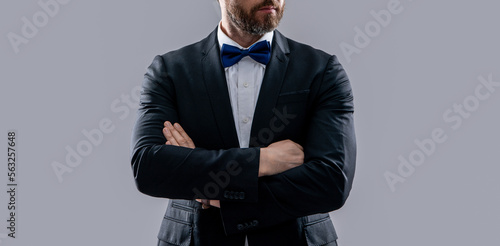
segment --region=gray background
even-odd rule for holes
[[[383,245],[387,246],[448,245],[499,245],[500,217],[500,185],[498,181],[500,141],[499,122],[500,86],[478,105],[456,130],[442,118],[447,110],[473,97],[481,76],[500,82],[499,37],[498,29],[500,4],[496,1],[406,0],[399,2],[403,9],[400,14],[393,14],[390,23],[381,29],[360,52],[349,57],[339,48],[342,43],[354,45],[355,27],[363,28],[375,19],[369,12],[385,10],[390,0],[354,1],[289,1],[285,16],[279,30],[289,37],[337,55],[347,71],[355,93],[358,158],[356,177],[351,195],[344,208],[332,213],[342,246]],[[34,1],[1,1],[0,6],[0,79],[1,139],[0,196],[0,245],[155,245],[157,232],[167,201],[141,195],[135,187],[129,162],[129,143],[136,110],[120,101],[122,96],[130,96],[141,82],[145,69],[155,56],[204,38],[218,23],[219,15],[213,1],[203,0],[177,1],[120,1],[74,0],[64,4],[26,44],[21,44],[17,54],[8,39],[9,32],[22,35],[23,17],[30,19],[43,9]],[[7,131],[18,130],[18,211],[16,239],[6,238],[7,203],[6,156]],[[101,143],[59,182],[52,167],[53,162],[65,163],[66,147],[74,148],[86,139],[82,131],[97,128],[101,119],[110,119],[115,129],[104,136]],[[441,128],[447,138],[401,183],[397,183],[393,192],[384,177],[385,172],[398,173],[399,156],[406,158],[419,147],[413,141],[429,138],[435,128]],[[119,105],[123,111],[112,110]]]

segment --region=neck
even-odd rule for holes
[[[253,35],[246,32],[240,29],[233,25],[228,21],[224,18],[221,22],[221,30],[230,38],[243,47],[246,48],[250,46],[254,43],[258,41],[264,35]]]

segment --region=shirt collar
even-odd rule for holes
[[[218,31],[217,35],[219,44],[219,48],[222,48],[222,45],[225,44],[231,45],[237,47],[241,49],[247,49],[250,47],[243,47],[236,42],[230,38],[222,31],[221,27],[221,23],[219,23],[218,27]],[[265,40],[269,42],[272,47],[272,42],[274,35],[274,31],[272,31],[265,34],[256,42],[255,43]]]

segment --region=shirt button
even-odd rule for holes
[[[249,122],[249,118],[244,118],[243,121],[244,123],[248,123]]]
[[[246,89],[249,85],[247,82],[244,82],[243,85]]]

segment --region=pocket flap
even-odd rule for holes
[[[166,243],[165,245],[188,246],[190,245],[192,231],[192,227],[190,225],[165,217],[162,222],[158,235],[158,239]]]
[[[278,104],[285,103],[283,104],[297,102],[306,101],[310,90],[306,90],[294,91],[281,93],[278,98]]]
[[[331,220],[328,214],[327,214],[320,217],[315,220],[309,220],[307,224],[304,225],[305,234],[307,242],[309,246],[336,246],[337,235],[335,229]]]

